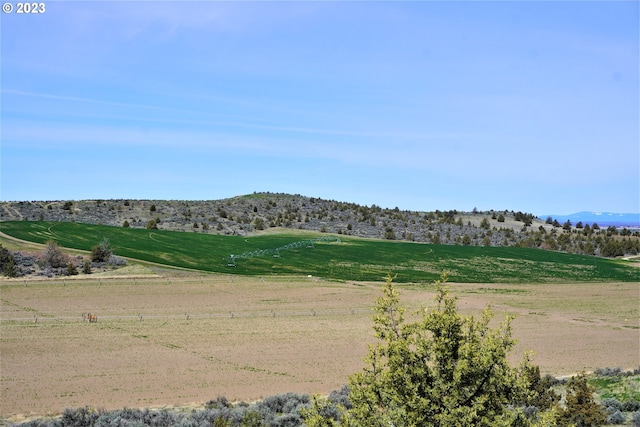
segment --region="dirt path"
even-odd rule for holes
[[[5,204],[2,205],[2,206],[4,210],[9,216],[12,221],[16,218],[19,220],[23,220],[23,216],[21,212],[14,208],[10,207]]]
[[[14,242],[21,245],[26,246],[30,249],[34,248],[41,249],[45,247],[47,245],[43,244],[40,244],[25,240],[14,237],[6,234],[0,231],[0,238],[6,239],[7,241]]]

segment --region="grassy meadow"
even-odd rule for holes
[[[378,240],[339,236],[339,241],[317,242],[311,247],[304,246],[280,251],[277,258],[270,254],[237,259],[235,268],[228,266],[231,254],[240,255],[251,251],[276,249],[295,242],[327,236],[323,234],[298,231],[288,231],[250,236],[232,236],[139,229],[61,222],[0,221],[0,231],[12,237],[42,244],[51,239],[64,247],[88,251],[105,237],[109,239],[116,255],[171,266],[211,272],[247,275],[310,275],[340,280],[353,280],[378,281],[390,271],[397,275],[397,282],[432,282],[443,271],[449,271],[451,281],[471,283],[538,283],[604,281],[638,281],[638,269],[623,261],[527,248],[437,245],[399,241]]]

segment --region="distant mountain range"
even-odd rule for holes
[[[635,228],[640,227],[640,213],[622,213],[600,212],[594,212],[585,211],[567,215],[557,215],[551,214],[538,217],[544,221],[549,217],[563,223],[569,220],[574,226],[577,222],[581,222],[584,224],[591,224],[596,223],[600,226],[633,227]]]

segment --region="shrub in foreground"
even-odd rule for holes
[[[480,320],[461,315],[457,310],[455,298],[450,296],[444,284],[447,277],[444,273],[436,285],[435,308],[423,308],[420,312],[422,319],[408,324],[404,319],[405,309],[399,305],[399,295],[388,275],[382,296],[376,302],[373,328],[379,343],[370,345],[365,370],[350,377],[349,390],[350,409],[344,409],[337,420],[326,399],[316,397],[309,410],[304,411],[305,421],[309,427],[340,426],[358,427],[417,426],[530,426],[536,421],[527,419],[519,403],[531,401],[535,396],[529,389],[532,370],[526,357],[520,368],[511,368],[507,361],[507,355],[515,344],[511,336],[510,317],[495,329],[489,327],[494,314],[490,307],[486,307]],[[542,425],[548,424],[553,413],[540,415]]]

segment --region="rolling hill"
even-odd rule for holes
[[[269,233],[253,236],[230,236],[128,228],[67,222],[0,221],[0,231],[12,237],[40,243],[53,239],[61,246],[88,251],[105,237],[109,239],[117,255],[165,265],[211,272],[250,275],[304,275],[338,280],[379,281],[389,272],[399,275],[396,281],[430,283],[444,271],[450,271],[451,281],[481,283],[535,283],[601,281],[634,281],[638,279],[638,270],[623,261],[519,247],[496,247],[441,245],[372,239],[333,235],[333,239],[312,240],[329,235],[301,231],[293,232]],[[239,257],[234,263],[230,262],[232,254],[254,254]]]
[[[221,200],[193,201],[163,200],[131,200],[29,201],[0,203],[0,221],[20,220],[70,222],[142,229],[152,226],[162,230],[183,231],[209,235],[250,236],[261,234],[267,231],[284,229],[294,232],[330,233],[345,236],[449,245],[540,248],[572,253],[610,257],[624,255],[637,255],[640,251],[640,233],[623,229],[618,237],[618,230],[587,230],[577,229],[565,230],[527,213],[503,210],[460,212],[455,210],[427,212],[408,211],[397,208],[390,209],[289,194],[255,193]]]

